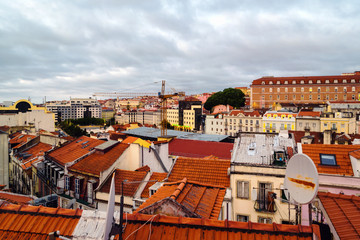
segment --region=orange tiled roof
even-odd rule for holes
[[[360,239],[360,225],[359,221],[360,217],[360,209],[359,211],[360,203],[360,197],[340,194],[325,193],[319,192],[318,196],[328,216],[331,223],[334,227],[336,232],[341,240],[346,239],[350,240],[355,239]]]
[[[46,152],[52,149],[52,145],[40,142],[39,143],[32,147],[31,147],[21,153],[30,154],[32,155],[27,158],[25,158],[25,157],[18,154],[18,158],[22,163],[21,165],[23,169],[27,169],[31,167],[33,163],[39,161],[38,157],[43,156],[44,156]]]
[[[230,166],[230,160],[218,160],[198,158],[191,158],[179,157],[174,165],[168,178],[168,182],[174,182],[186,178],[191,181],[193,181],[220,186],[229,187],[230,185],[230,180],[227,171]]]
[[[251,111],[238,110],[234,110],[228,115],[232,116],[236,116],[240,114],[244,114],[246,116],[252,116],[256,117],[256,116],[260,117],[261,115],[257,110]]]
[[[307,111],[300,111],[297,116],[298,117],[320,117],[321,113],[322,112]]]
[[[89,153],[89,151],[93,149],[95,147],[103,143],[104,143],[104,141],[84,136],[82,136],[69,143],[66,144],[61,147],[50,152],[48,155],[51,159],[62,165],[66,165],[65,164],[73,161]]]
[[[34,199],[32,198],[24,195],[11,193],[7,192],[4,192],[0,191],[0,199],[10,203],[19,204],[28,204],[30,200],[31,201]]]
[[[302,149],[303,153],[309,156],[314,162],[316,166],[319,173],[352,176],[354,175],[349,155],[352,151],[360,149],[360,145],[339,145],[317,144],[302,144]],[[337,166],[322,165],[320,161],[320,154],[335,154]]]
[[[133,171],[117,169],[115,171],[115,194],[120,195],[121,193],[121,186],[122,181],[127,180],[128,182],[139,181],[143,181],[146,175],[147,175],[147,171]],[[140,184],[141,183],[133,183],[129,184],[124,184],[124,191],[123,189],[124,196],[134,196]],[[108,178],[104,184],[103,184],[99,190],[99,192],[102,192],[109,193],[112,178]]]
[[[149,172],[150,171],[150,167],[147,165],[144,166],[139,168],[134,171],[144,171]]]
[[[121,142],[123,143],[130,144],[135,142],[135,141],[139,138],[130,136],[128,137]]]
[[[211,219],[218,219],[225,194],[226,188],[221,186],[216,186],[204,184],[192,181],[188,181],[185,177],[182,181],[171,183],[164,183],[164,185],[156,191],[157,192],[153,195],[136,210],[136,212],[144,213],[148,207],[162,200],[167,198],[171,198],[191,212],[195,213],[202,218]]]
[[[24,134],[18,133],[20,134],[14,134],[14,137],[11,138],[9,142],[10,142],[11,145],[16,145],[13,147],[14,149],[18,148],[26,143],[31,140],[37,137],[33,135]]]
[[[356,159],[360,159],[360,148],[359,150],[355,150],[351,152],[350,151],[350,155],[356,158]]]
[[[74,210],[58,208],[52,208],[40,206],[34,206],[5,204],[0,207],[0,239],[48,239],[48,233],[60,230],[60,235],[67,237],[71,237],[83,211],[79,209]]]
[[[97,176],[95,177],[100,177],[100,172],[101,172],[109,168],[123,153],[129,146],[130,145],[120,143],[115,146],[105,153],[102,153],[96,152],[86,157],[75,164],[68,168],[70,172],[71,171],[79,172],[85,174],[89,174]]]
[[[163,180],[167,177],[167,173],[163,173],[153,172],[149,180],[150,181],[154,181],[154,180],[158,181],[162,181]],[[149,196],[149,187],[150,187],[155,183],[153,182],[148,182],[145,187],[142,193],[141,194],[141,198],[148,198]]]
[[[233,240],[237,239],[248,240],[260,239],[265,240],[283,239],[294,240],[313,240],[313,234],[321,240],[319,225],[304,226],[300,225],[270,224],[266,224],[250,222],[220,221],[221,220],[204,219],[180,217],[173,217],[161,215],[127,214],[127,223],[122,237],[126,240],[129,236],[133,240],[142,240],[148,238],[151,228],[151,239],[156,239],[173,240],[177,239],[188,240]],[[118,234],[114,239],[119,239]]]

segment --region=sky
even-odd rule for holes
[[[156,93],[161,90],[161,80],[166,80],[166,90],[184,91],[189,94],[219,91],[229,87],[250,86],[252,81],[263,76],[303,76],[336,75],[360,70],[360,5],[358,1],[312,0],[306,1],[270,0],[180,0],[176,1],[158,0],[60,0],[2,0],[0,4],[0,102],[17,100],[30,98],[33,103],[41,103],[45,100],[67,100],[78,97],[91,97],[96,92],[115,92],[130,93],[137,92]]]

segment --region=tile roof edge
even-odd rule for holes
[[[186,179],[186,184],[187,183],[189,183],[202,186],[206,187],[221,188],[226,189],[227,187],[219,185],[210,184],[208,183],[204,183],[192,180],[187,180],[187,179],[188,178],[184,178],[183,180],[181,180],[174,182],[165,182],[164,185],[174,185],[179,184],[184,181],[184,180],[185,179]]]
[[[176,189],[171,195],[170,198],[174,199],[175,201],[179,195],[182,191],[187,183],[187,178],[185,178],[177,183],[179,183],[179,185]]]
[[[296,234],[296,233],[313,234],[311,233],[318,234],[318,226],[316,225],[307,226],[301,225],[287,225],[283,228],[284,224],[275,224],[277,223],[268,224],[252,222],[241,222],[224,220],[220,220],[200,218],[176,217],[157,214],[158,215],[150,215],[138,213],[134,213],[132,214],[127,214],[127,220],[131,222],[132,221],[139,221],[144,222],[148,221],[153,218],[152,222],[178,225],[180,224],[196,226],[210,227],[222,229],[234,229],[245,230],[264,231],[281,233]],[[286,228],[288,230],[283,230]]]
[[[55,210],[54,213],[46,212],[47,213],[42,212],[41,214],[50,216],[59,215],[57,216],[76,217],[81,217],[83,209],[78,209],[74,210],[72,209],[68,209],[57,207],[59,208],[53,208],[41,206],[24,205],[14,204],[5,204],[7,203],[0,205],[0,213],[1,211],[10,212],[15,212],[20,214],[24,214],[39,213],[41,210],[46,209],[51,209]],[[64,211],[71,212],[71,214],[67,214],[59,213],[59,211]]]

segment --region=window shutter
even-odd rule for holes
[[[249,182],[243,182],[244,184],[243,188],[244,186],[244,190],[243,193],[244,191],[244,196],[243,197],[248,199],[249,197]]]

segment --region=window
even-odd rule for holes
[[[312,100],[312,95],[310,93],[309,97],[309,100]]]
[[[272,92],[272,88],[269,88],[269,92]]]
[[[355,92],[355,87],[353,85],[352,89],[352,92]]]
[[[88,182],[87,190],[88,202],[92,204],[93,202],[93,184],[92,182]]]
[[[262,88],[262,92],[264,93],[265,92],[265,88]]]
[[[347,80],[345,79],[343,79],[343,83],[347,83]]]
[[[331,82],[329,80],[325,80],[326,85],[327,84]]]
[[[258,219],[258,223],[262,223],[271,224],[272,223],[272,219],[270,218],[264,217],[260,217],[259,215]]]
[[[343,90],[346,94],[347,91],[347,87],[344,87]]]
[[[296,88],[294,86],[293,91],[294,92],[296,92]]]
[[[277,84],[280,85],[280,81],[277,81]]]
[[[70,177],[69,176],[65,176],[65,190],[69,190],[70,188]]]
[[[80,194],[80,179],[79,178],[75,178],[75,194],[78,195]],[[79,198],[79,196],[76,197]]]
[[[309,90],[310,94],[312,91],[312,87],[310,87]]]
[[[280,100],[280,95],[277,95],[277,99]]]
[[[243,215],[237,215],[237,221],[242,222],[248,222],[249,220],[249,216]]]
[[[355,79],[351,79],[351,83],[355,83]]]
[[[247,181],[237,181],[237,196],[238,198],[249,199],[249,182]]]
[[[338,83],[338,80],[336,79],[335,78],[334,83]]]
[[[338,95],[336,93],[334,98],[336,99],[334,100],[338,100]]]
[[[271,81],[268,83],[271,85],[274,83]]]
[[[310,79],[308,83],[311,84],[314,82],[311,80]]]
[[[296,95],[293,95],[293,99],[296,100]]]
[[[286,92],[288,92],[288,88],[286,86],[285,91]]]
[[[285,95],[285,100],[288,100],[288,95]]]
[[[288,84],[288,81],[285,81],[284,84]]]
[[[300,84],[304,84],[304,80],[302,80],[301,79]]]
[[[265,81],[262,81],[262,85],[265,85]]]
[[[319,94],[317,98],[319,101],[321,98],[321,96]]]
[[[338,87],[335,87],[335,92],[338,92]]]
[[[277,92],[280,92],[280,88],[277,88]]]
[[[337,165],[336,160],[336,156],[333,154],[320,154],[320,160],[322,165],[330,165],[335,166]]]
[[[294,80],[293,79],[292,84],[296,84],[296,80]]]
[[[301,91],[302,92],[304,92],[304,88],[302,86]]]
[[[317,80],[317,84],[321,84],[321,80]]]

